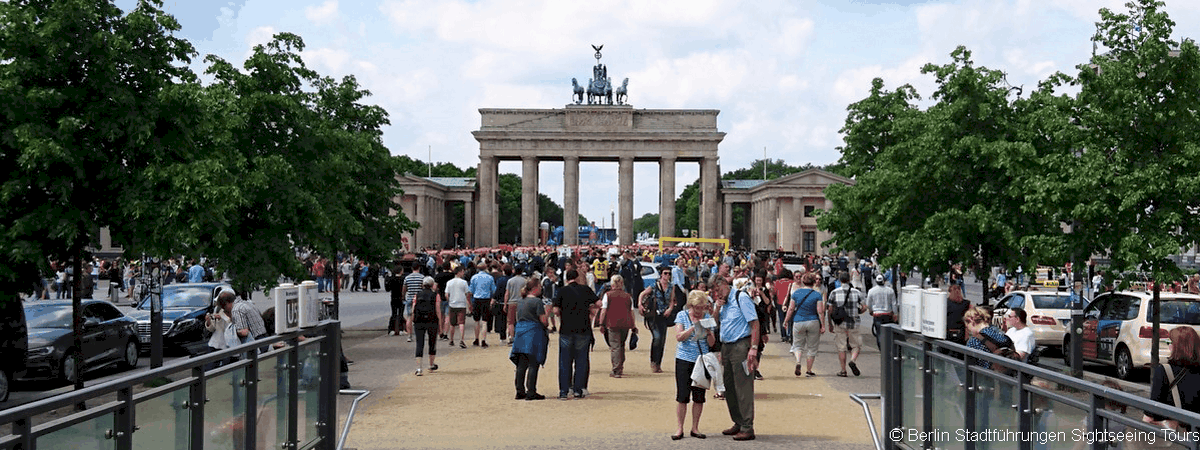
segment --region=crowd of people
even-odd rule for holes
[[[732,426],[722,432],[736,440],[754,440],[754,381],[763,379],[759,356],[772,335],[792,345],[797,377],[816,376],[812,365],[822,332],[834,332],[842,368],[837,376],[862,375],[856,363],[862,344],[859,314],[870,311],[876,325],[896,321],[896,295],[885,283],[886,274],[871,271],[875,265],[864,261],[850,270],[848,258],[805,258],[802,264],[784,264],[780,258],[737,252],[708,252],[694,248],[662,254],[647,250],[615,247],[587,249],[562,254],[548,250],[408,254],[388,271],[383,286],[392,299],[388,335],[416,337],[417,376],[437,370],[434,357],[440,342],[461,348],[489,348],[489,334],[496,333],[495,346],[506,346],[514,368],[515,400],[534,401],[546,398],[537,388],[540,368],[545,364],[552,334],[558,334],[558,399],[583,399],[589,396],[590,353],[598,340],[609,346],[610,377],[622,378],[627,370],[626,349],[638,346],[640,329],[649,333],[649,372],[662,373],[667,338],[675,338],[677,429],[671,439],[682,439],[689,402],[692,406],[691,438],[707,438],[698,425],[709,389],[728,404]],[[657,279],[646,286],[643,281],[642,264],[657,263]],[[864,280],[876,282],[866,295],[858,286]]]

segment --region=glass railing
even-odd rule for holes
[[[337,321],[324,321],[314,328],[258,340],[242,346],[197,357],[0,412],[0,425],[7,424],[8,433],[0,432],[0,450],[19,449],[110,450],[149,449],[216,449],[261,450],[334,449],[336,445],[336,411],[340,363],[340,327]]]
[[[1022,363],[946,341],[906,331],[894,324],[882,328],[883,448],[902,449],[1008,450],[1153,448],[1196,449],[1200,439],[1200,415],[1043,367]],[[1145,412],[1172,419],[1182,424],[1180,428],[1168,431],[1141,420]],[[1012,371],[1003,373],[983,366],[981,362],[999,363]]]

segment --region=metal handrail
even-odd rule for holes
[[[192,448],[202,445],[201,430],[195,428],[203,419],[206,385],[209,379],[234,371],[243,370],[248,377],[246,402],[255,402],[258,369],[259,363],[286,354],[292,358],[288,370],[293,381],[289,385],[292,392],[290,409],[294,412],[298,398],[295,381],[301,369],[298,359],[303,349],[317,349],[322,361],[320,395],[322,404],[335,398],[340,336],[340,322],[328,319],[312,327],[280,335],[267,337],[231,348],[177,361],[164,366],[30,403],[0,411],[0,424],[13,423],[11,434],[0,433],[0,443],[28,448],[46,434],[101,416],[114,414],[114,424],[105,437],[115,440],[115,449],[132,449],[133,415],[138,404],[147,399],[182,389],[189,392],[190,397],[185,407],[192,409]],[[41,423],[34,423],[33,417],[64,407],[88,402],[114,393],[118,394],[118,400]],[[317,424],[321,436],[316,445],[322,449],[333,449],[332,437],[336,431],[336,411],[322,408]],[[141,383],[169,376],[177,379],[170,384],[134,394],[133,390]],[[202,367],[230,357],[243,357],[239,361],[206,372]],[[287,347],[258,354],[257,349],[283,342]],[[290,429],[287,444],[296,449],[295,431]],[[248,414],[247,431],[252,433],[255,423]],[[317,336],[301,340],[305,334]]]
[[[883,450],[883,445],[878,434],[870,409],[865,400],[870,399],[876,399],[883,400],[882,394],[870,394],[860,393],[858,394],[850,394],[849,397],[854,401],[862,406],[871,434],[876,450]]]
[[[371,391],[367,390],[352,390],[344,389],[339,392],[340,395],[358,395],[353,402],[350,409],[339,440],[336,449],[339,450],[343,450],[347,438],[349,434],[357,407],[360,401],[370,395]]]
[[[1169,418],[1195,428],[1200,425],[1200,414],[1189,411],[1042,367],[1020,362],[955,343],[904,330],[891,323],[881,335],[883,342],[881,349],[885,379],[883,385],[883,426],[889,430],[904,426],[907,420],[914,420],[928,430],[931,426],[932,396],[926,395],[917,406],[916,417],[901,418],[900,381],[908,353],[917,358],[917,383],[923,383],[922,389],[929,390],[939,375],[929,364],[936,360],[955,366],[966,378],[961,381],[960,387],[965,387],[966,404],[971,405],[976,394],[974,387],[980,380],[989,379],[994,383],[1008,385],[1015,395],[1013,408],[1018,411],[1021,430],[1027,430],[1038,410],[1029,405],[1035,395],[1088,411],[1087,429],[1096,430],[1102,418],[1114,419],[1123,425],[1144,432],[1160,431],[1152,425],[1105,411],[1104,404],[1110,400],[1148,413]],[[1031,384],[1035,377],[1086,394],[1090,398],[1083,401]],[[998,373],[976,364],[983,361],[999,363],[1016,372],[1010,375]],[[969,429],[974,429],[974,410],[967,410],[965,426]],[[1197,448],[1198,442],[1178,442],[1190,448]],[[975,448],[972,442],[967,442],[967,449]],[[896,447],[908,448],[897,441]]]

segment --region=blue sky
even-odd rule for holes
[[[604,44],[603,59],[613,80],[629,78],[629,102],[636,108],[720,109],[718,128],[728,134],[720,147],[722,171],[737,170],[764,156],[794,164],[836,162],[847,105],[866,96],[871,78],[882,77],[889,89],[910,82],[924,98],[932,93],[932,79],[918,72],[926,62],[944,64],[957,44],[969,47],[977,64],[1007,72],[1010,83],[1030,89],[1055,70],[1074,74],[1074,66],[1090,57],[1099,8],[1123,9],[1124,0],[998,0],[982,1],[842,0],[820,1],[766,0],[751,2],[724,0],[591,1],[535,0],[350,1],[344,0],[164,0],[164,9],[181,21],[181,34],[198,48],[197,73],[204,55],[214,54],[240,66],[255,44],[266,43],[274,32],[289,31],[303,36],[308,49],[302,54],[309,67],[331,76],[355,75],[374,95],[368,99],[391,113],[383,140],[392,153],[427,159],[466,167],[478,164],[478,144],[469,133],[480,128],[479,108],[560,108],[571,100],[571,78],[587,79],[595,62],[591,44]],[[608,222],[617,197],[617,163],[585,163],[581,175],[581,213],[594,220]],[[635,217],[658,209],[656,164],[635,164]],[[1176,36],[1193,37],[1200,28],[1200,2],[1168,0],[1166,9],[1176,24]],[[541,163],[540,191],[562,204],[562,164]],[[676,194],[698,177],[698,164],[678,164]],[[520,162],[501,163],[501,171],[520,174]],[[135,0],[118,0],[118,7],[129,10]]]

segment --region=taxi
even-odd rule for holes
[[[1069,300],[1071,293],[1048,289],[1044,290],[1033,289],[1013,291],[1005,295],[995,306],[992,319],[993,325],[1004,331],[1007,326],[1002,318],[1010,308],[1018,307],[1024,309],[1027,315],[1026,324],[1033,332],[1037,346],[1057,347],[1062,344],[1069,328],[1071,317],[1072,306]]]
[[[1153,334],[1149,312],[1152,296],[1150,292],[1128,291],[1102,293],[1084,309],[1084,322],[1081,338],[1082,356],[1084,360],[1115,366],[1119,378],[1126,379],[1137,369],[1149,366]],[[1200,295],[1162,292],[1160,296],[1160,329],[1157,337],[1160,341],[1160,359],[1165,360],[1169,355],[1169,331],[1177,327],[1189,326],[1200,332]],[[1064,337],[1064,350],[1070,348],[1070,335]],[[1064,351],[1064,355],[1069,359],[1069,351]]]

